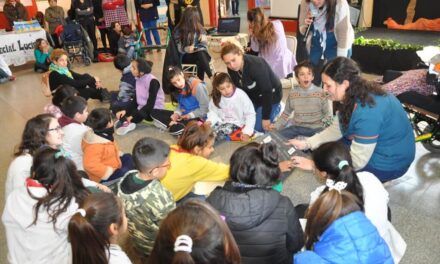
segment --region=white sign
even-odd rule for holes
[[[35,41],[39,38],[46,39],[46,34],[44,30],[40,30],[38,31],[22,33],[8,33],[0,34],[1,41],[0,44],[0,54],[8,65],[15,65],[15,66],[24,64],[28,61],[35,61],[34,54]]]

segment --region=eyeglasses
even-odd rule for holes
[[[47,132],[54,131],[60,132],[62,129],[62,127],[61,126],[57,126],[57,127],[46,130],[49,131]]]
[[[168,163],[158,166],[154,168],[149,171],[149,174],[151,174],[154,169],[165,168],[165,166],[168,170],[169,169],[171,168],[171,164],[169,161]]]

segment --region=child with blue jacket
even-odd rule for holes
[[[321,195],[308,211],[306,215],[307,221],[305,232],[306,241],[305,243],[306,251],[299,253],[294,256],[294,264],[309,263],[332,263],[336,264],[355,263],[382,263],[389,264],[394,263],[391,253],[386,243],[382,238],[376,228],[368,219],[362,211],[363,207],[357,197],[351,193],[345,190],[347,183],[340,181],[327,180],[326,184],[329,190]]]

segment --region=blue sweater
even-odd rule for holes
[[[348,128],[343,132],[344,141],[349,144],[352,139],[361,144],[368,144],[377,143],[374,151],[367,165],[380,170],[385,171],[401,170],[409,167],[415,156],[415,142],[412,128],[407,116],[401,104],[394,95],[388,94],[384,96],[373,95],[375,105],[371,107],[367,105],[364,106],[358,101],[354,108]]]
[[[361,264],[392,264],[393,260],[387,244],[382,238],[375,227],[366,217],[363,212],[357,211],[340,218],[333,222],[324,232],[318,241],[314,243],[314,251],[306,251],[299,253],[294,256],[294,264],[308,263],[321,264],[327,263],[338,264],[350,264],[354,263]]]

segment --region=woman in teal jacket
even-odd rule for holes
[[[378,232],[376,228],[366,217],[362,211],[363,209],[357,197],[350,193],[343,190],[347,184],[341,181],[335,183],[331,180],[327,180],[327,184],[329,191],[321,195],[315,203],[309,209],[306,216],[307,222],[305,230],[306,240],[305,246],[307,250],[294,256],[294,264],[309,263],[319,264],[321,263],[344,264],[355,263],[362,264],[373,263],[390,264],[394,263],[389,248]]]

